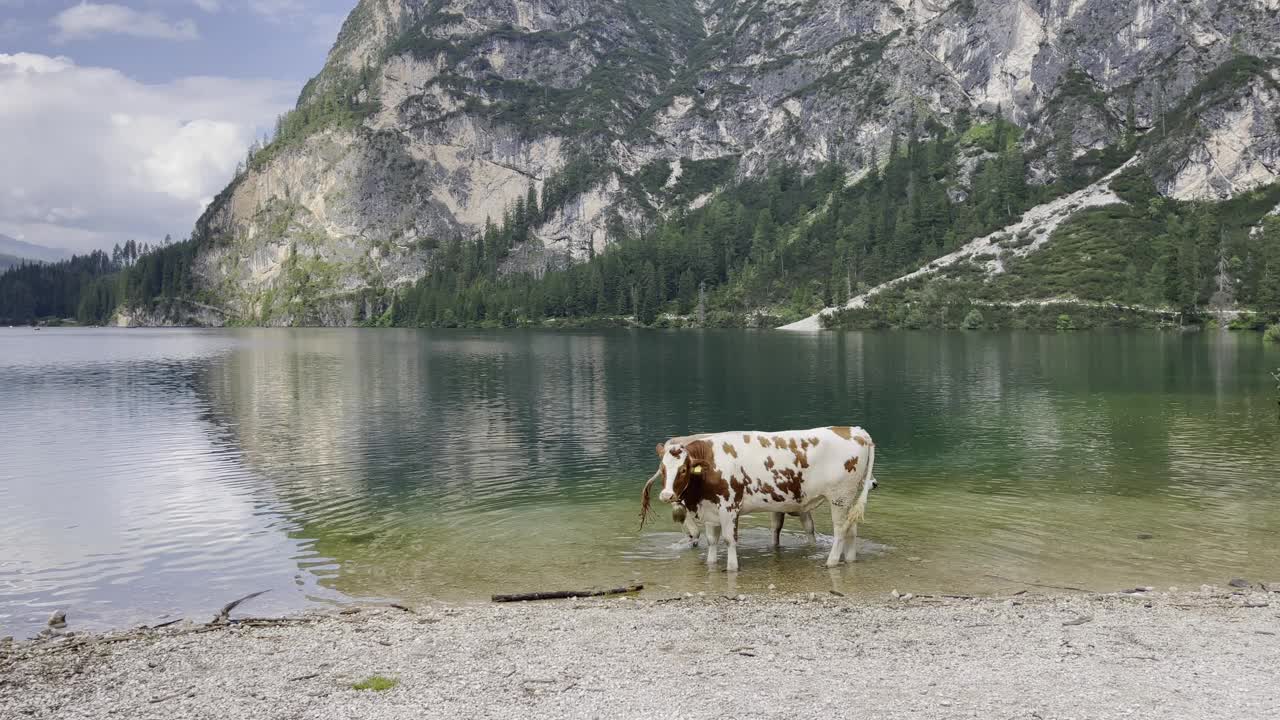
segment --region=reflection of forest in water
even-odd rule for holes
[[[941,552],[949,545],[967,549],[991,564],[1014,559],[1047,573],[1038,554],[1085,552],[1081,564],[1107,556],[1112,534],[1159,526],[1164,547],[1135,549],[1135,558],[1187,566],[1236,554],[1253,563],[1277,538],[1277,491],[1269,465],[1279,448],[1265,369],[1275,363],[1252,335],[875,333],[806,335],[739,332],[465,332],[249,331],[241,348],[210,364],[196,383],[214,417],[299,527],[296,533],[341,567],[334,586],[354,594],[407,592],[413,587],[485,588],[512,572],[572,575],[584,563],[610,564],[644,546],[636,534],[635,494],[652,467],[652,443],[684,432],[739,428],[776,429],[851,422],[869,427],[878,442],[877,473],[886,488],[873,499],[872,521],[888,539]]]

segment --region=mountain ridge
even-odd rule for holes
[[[1028,176],[1049,183],[1059,174],[1060,154],[1100,153],[1122,141],[1128,115],[1133,131],[1162,126],[1163,143],[1148,150],[1152,176],[1163,193],[1183,201],[1227,197],[1280,177],[1280,139],[1259,118],[1280,107],[1272,61],[1234,62],[1238,57],[1274,56],[1280,27],[1268,3],[1220,4],[1204,15],[1139,3],[1076,2],[1066,13],[1050,3],[955,3],[944,6],[885,2],[784,4],[664,2],[625,3],[365,0],[353,11],[325,68],[300,99],[300,112],[309,113],[345,91],[353,101],[336,122],[246,174],[240,195],[210,209],[213,238],[251,237],[249,271],[233,269],[226,253],[211,250],[201,268],[207,281],[226,285],[234,313],[271,322],[295,322],[280,296],[300,294],[286,271],[292,247],[306,248],[327,287],[307,291],[335,298],[372,291],[384,301],[428,271],[432,250],[453,236],[476,237],[488,222],[500,225],[533,188],[543,199],[528,241],[503,258],[503,272],[546,272],[604,251],[611,241],[646,230],[733,182],[761,176],[781,162],[809,173],[824,162],[839,162],[855,174],[882,163],[895,135],[915,117],[954,126],[957,113],[985,117],[1001,114],[1022,128]],[[362,320],[361,303],[339,300],[320,315]],[[318,177],[328,184],[321,198],[303,188],[280,190]],[[1212,129],[1202,138],[1200,120],[1216,113]],[[277,208],[293,202],[283,221]],[[682,191],[667,192],[673,176]],[[326,167],[325,154],[342,159]]]
[[[52,248],[22,241],[0,233],[0,255],[7,255],[22,260],[31,260],[45,262],[55,262],[66,259],[71,256],[69,252],[60,248]]]
[[[1241,203],[1262,222],[1248,198],[1280,182],[1280,0],[1235,0],[1190,6],[1142,1],[1027,2],[878,0],[759,3],[742,0],[360,0],[346,21],[321,72],[308,83],[266,147],[254,149],[241,172],[211,204],[170,266],[184,277],[148,287],[188,288],[180,299],[220,308],[228,322],[265,325],[520,323],[561,315],[606,315],[643,322],[683,315],[695,290],[718,323],[786,323],[857,295],[1013,222],[1025,211],[1082,189],[1137,155],[1148,217],[1089,214],[1090,232],[1109,223],[1138,227],[1146,245],[1119,253],[1137,276],[1171,275],[1161,291],[1144,279],[1144,299],[1194,308],[1209,303],[1211,256],[1221,255],[1234,299],[1257,305],[1269,273],[1269,235],[1242,233],[1223,209]],[[1047,235],[1018,272],[1032,275],[1062,232],[1083,243],[1084,229],[1073,219]],[[134,322],[184,322],[183,316],[129,307]],[[169,298],[115,294],[107,300],[172,308]],[[1191,249],[1178,249],[1188,222],[1197,228]],[[1007,291],[1033,298],[1039,290],[1023,285]]]

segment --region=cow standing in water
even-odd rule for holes
[[[723,531],[728,541],[728,571],[738,570],[737,546],[739,517],[743,512],[808,512],[824,499],[830,502],[835,540],[826,563],[829,568],[856,559],[856,527],[864,515],[868,494],[873,485],[874,443],[864,429],[853,427],[827,427],[801,431],[716,433],[675,439],[657,446],[662,458],[658,473],[646,484],[642,498],[642,514],[648,511],[650,486],[661,476],[664,484],[659,498],[698,514],[708,525],[708,564],[715,564],[718,543],[713,529]]]
[[[771,526],[773,537],[773,548],[781,548],[781,531],[788,514],[799,518],[810,542],[816,545],[816,531],[811,511],[783,513],[777,512],[771,514]],[[683,504],[673,504],[672,513],[673,522],[682,525],[691,546],[696,547],[701,531],[696,520],[697,511],[690,513]],[[657,446],[657,456],[662,459],[668,447],[682,446],[692,441],[707,438],[711,434],[700,434],[672,438]],[[708,541],[712,541],[712,533],[717,533],[716,542],[719,540],[718,535],[719,530],[718,517],[713,517],[707,524]],[[735,431],[724,434],[745,435],[749,433]]]

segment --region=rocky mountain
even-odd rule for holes
[[[1224,201],[1280,180],[1280,0],[1211,0],[1197,3],[1142,0],[514,0],[360,0],[343,27],[323,70],[309,83],[270,145],[257,151],[196,225],[194,274],[200,297],[240,322],[349,324],[375,318],[404,289],[431,271],[447,243],[518,222],[528,230],[501,258],[501,273],[541,273],[600,254],[614,241],[641,234],[743,182],[786,168],[805,175],[836,164],[851,184],[889,162],[902,136],[962,130],[998,117],[1013,124],[1027,182],[1048,187],[1070,168],[1091,182],[1114,169],[1115,148],[1137,156],[1158,197],[1176,201]],[[948,195],[958,202],[973,191],[973,172],[986,155],[959,156],[947,175]]]

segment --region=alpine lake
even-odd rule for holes
[[[1280,366],[1280,347],[1251,332],[1103,332],[1084,333],[673,331],[250,329],[238,330],[0,329],[0,635],[34,635],[54,609],[65,608],[72,629],[101,629],[187,618],[205,622],[231,599],[270,589],[240,609],[255,615],[286,613],[317,604],[371,601],[483,603],[494,593],[620,586],[643,581],[650,596],[698,593],[988,594],[1047,586],[1112,591],[1139,586],[1194,588],[1230,580],[1280,581],[1280,422],[1273,370]],[[655,442],[694,431],[803,429],[827,425],[862,425],[877,441],[876,475],[856,563],[828,570],[830,513],[818,507],[818,547],[788,518],[781,550],[771,549],[767,514],[744,519],[738,574],[709,569],[660,503],[657,520],[639,527],[640,489],[656,468]]]

